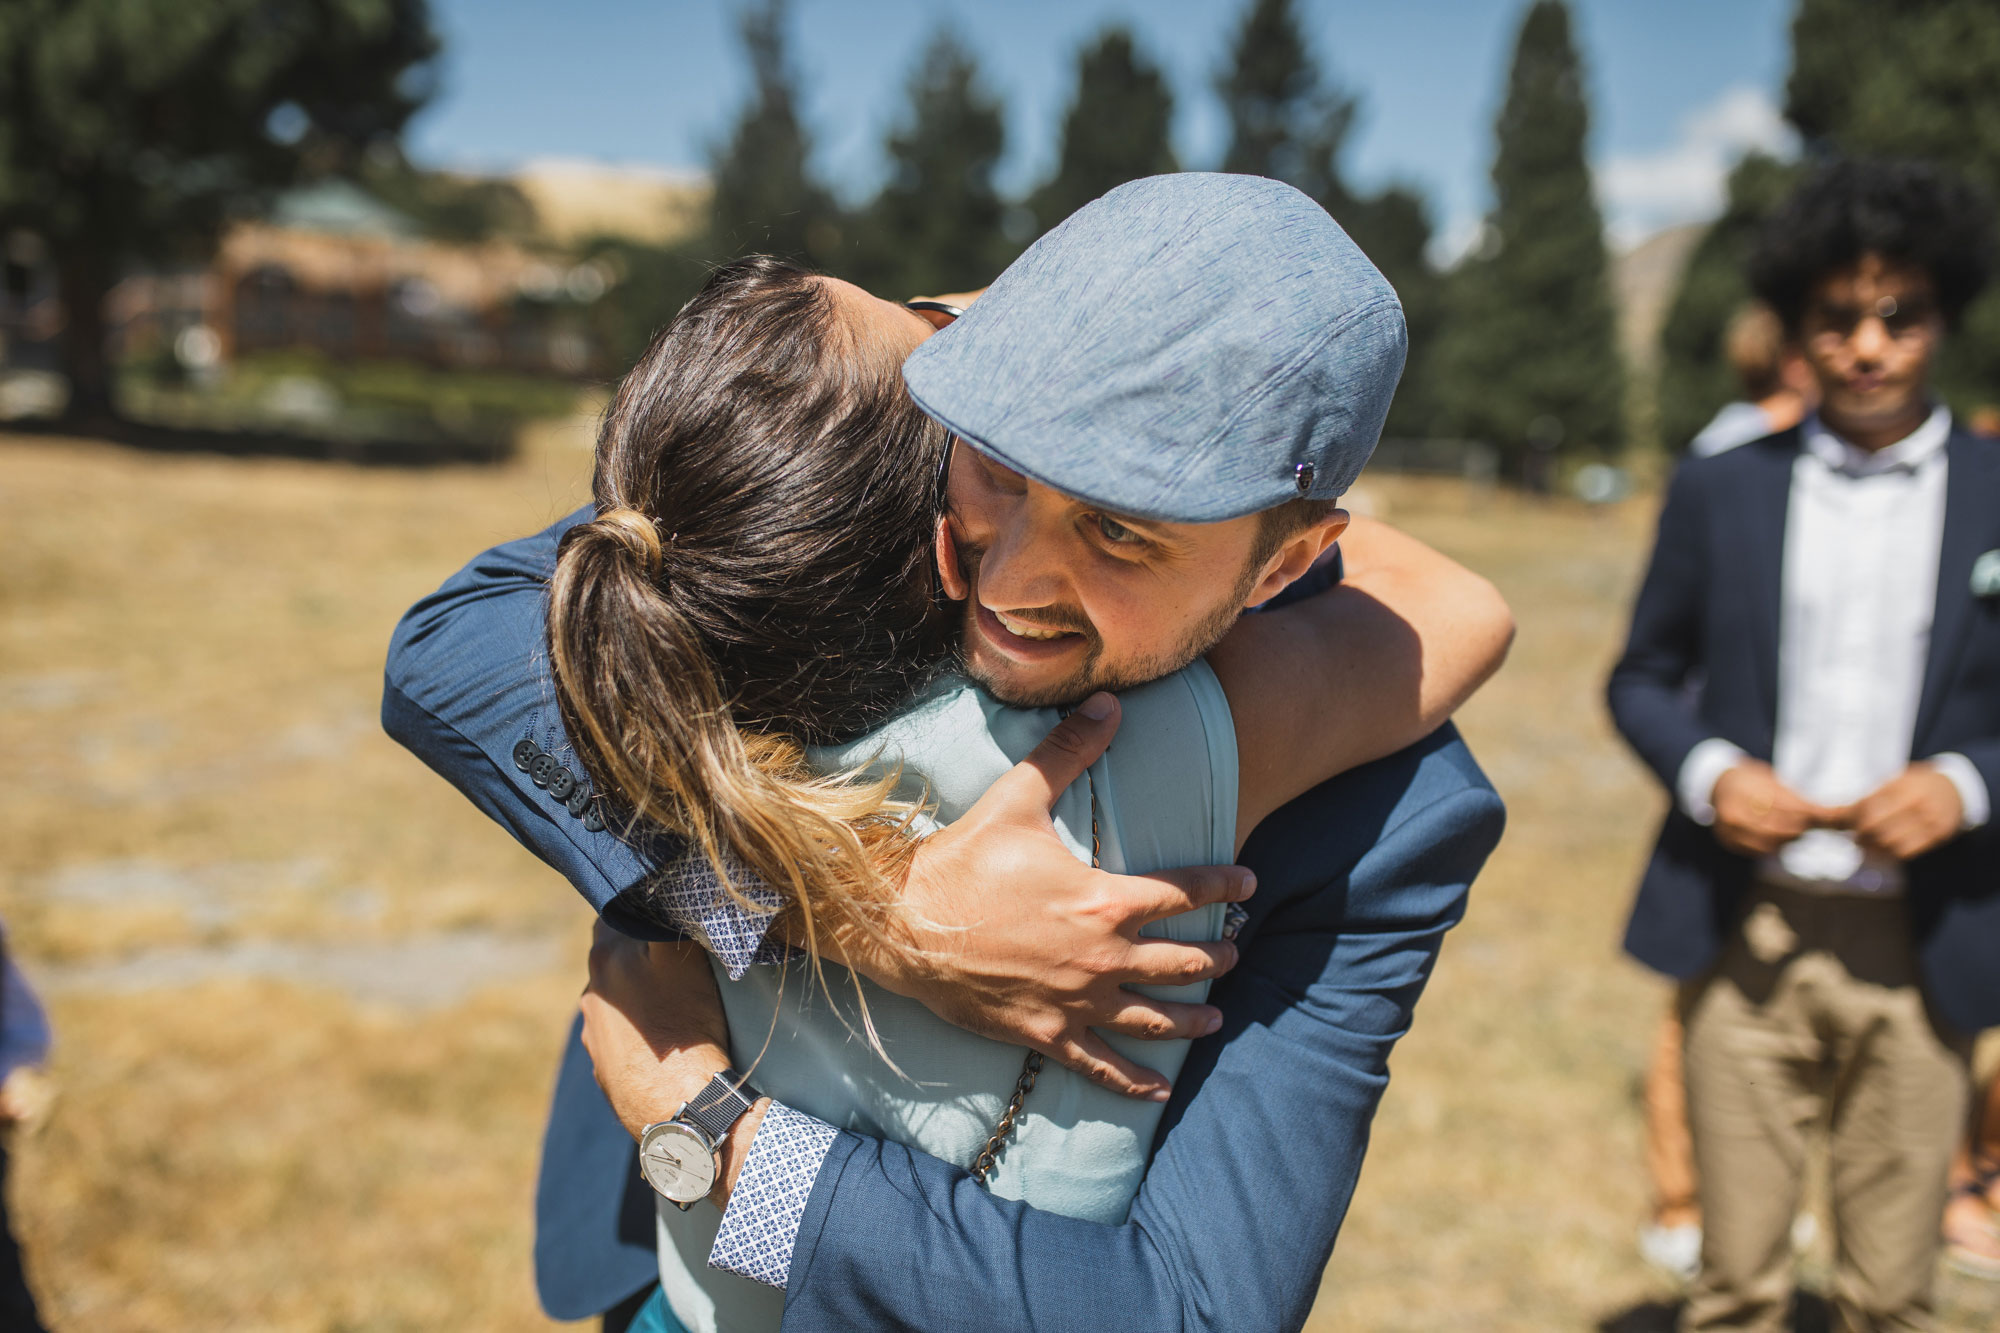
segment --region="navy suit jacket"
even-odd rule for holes
[[[1769,762],[1775,743],[1783,551],[1793,467],[1802,443],[1796,428],[1714,457],[1683,463],[1670,485],[1652,559],[1637,599],[1628,644],[1610,679],[1607,696],[1618,728],[1671,794],[1688,753],[1705,738],[1720,737]],[[1948,487],[1934,622],[1915,728],[1913,760],[1955,750],[1970,759],[2000,801],[2000,596],[1974,597],[1972,569],[1982,553],[2000,549],[2000,444],[1956,431],[1947,442]],[[2000,819],[1909,863],[1907,903],[1926,991],[1939,1014],[1966,1032],[2000,1024]],[[1675,809],[1665,820],[1628,925],[1625,947],[1642,962],[1675,977],[1692,978],[1713,964],[1743,908],[1754,863],[1723,848],[1714,834]]]
[[[789,1273],[786,1326],[800,1328],[1170,1330],[1184,1328],[1291,1329],[1303,1324],[1355,1184],[1393,1045],[1406,1030],[1445,933],[1462,915],[1470,883],[1501,835],[1502,805],[1450,726],[1414,747],[1320,786],[1260,824],[1240,858],[1259,875],[1238,967],[1212,992],[1227,1017],[1223,1032],[1194,1045],[1156,1139],[1156,1154],[1128,1223],[1109,1228],[994,1199],[958,1167],[894,1144],[841,1133],[814,1184]],[[624,844],[608,831],[593,832],[512,760],[523,738],[574,768],[553,702],[543,644],[546,585],[561,532],[589,514],[581,510],[537,535],[487,552],[406,615],[391,646],[383,707],[384,727],[568,878],[614,926],[658,938],[667,933],[626,906],[626,894],[672,849]],[[638,1184],[634,1148],[595,1086],[573,1029],[548,1127],[537,1199],[537,1283],[546,1309],[575,1319],[607,1308],[656,1276],[650,1201]]]

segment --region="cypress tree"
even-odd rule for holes
[[[1372,197],[1358,193],[1345,181],[1340,160],[1358,112],[1358,100],[1325,76],[1311,50],[1292,0],[1252,0],[1236,33],[1229,64],[1215,83],[1230,122],[1231,136],[1221,169],[1282,179],[1316,200],[1336,218],[1399,293],[1409,330],[1409,355],[1384,432],[1391,435],[1431,434],[1438,412],[1431,369],[1441,313],[1441,281],[1425,254],[1433,232],[1423,196],[1407,186],[1394,186]]]
[[[1059,160],[1054,176],[1036,192],[1031,202],[1038,229],[1047,230],[1090,201],[1121,184],[1140,177],[1174,172],[1180,168],[1170,142],[1172,95],[1160,70],[1137,52],[1131,30],[1122,26],[1109,27],[1077,54],[1077,87],[1063,122]]]
[[[710,153],[714,186],[711,208],[710,245],[721,254],[773,253],[824,264],[833,256],[841,241],[838,211],[830,195],[810,173],[810,139],[799,118],[798,84],[786,44],[787,0],[765,0],[742,14],[740,31],[753,79],[753,91],[728,139]]]
[[[1325,81],[1308,45],[1291,0],[1252,0],[1235,38],[1230,63],[1215,83],[1229,121],[1232,136],[1221,167],[1222,171],[1265,176],[1288,182],[1330,209],[1351,200],[1340,178],[1338,160],[1358,109],[1357,99]]]
[[[908,82],[908,111],[887,139],[890,175],[868,211],[869,225],[857,242],[857,278],[871,290],[887,295],[952,292],[985,285],[1018,251],[1002,227],[1005,208],[992,178],[1004,145],[1002,106],[984,87],[973,56],[948,29],[941,29],[924,49]]]
[[[1624,375],[1615,334],[1602,225],[1585,156],[1588,121],[1582,70],[1572,39],[1569,10],[1562,0],[1535,0],[1522,23],[1497,128],[1493,181],[1495,201],[1481,249],[1453,275],[1452,315],[1440,346],[1440,381],[1456,429],[1496,445],[1513,474],[1541,483],[1556,450],[1611,452],[1624,443]]]
[[[71,383],[71,413],[85,420],[112,415],[111,377],[105,344],[104,300],[125,265],[136,260],[200,260],[212,248],[232,210],[306,177],[354,168],[369,147],[391,147],[406,120],[429,97],[429,65],[438,48],[424,0],[298,0],[278,7],[225,0],[10,0],[0,11],[0,230],[19,228],[38,234],[51,250],[66,319],[58,350]]]
[[[1746,155],[1729,177],[1725,211],[1704,235],[1689,258],[1661,333],[1659,395],[1660,440],[1673,452],[1681,452],[1722,405],[1742,397],[1742,388],[1726,357],[1724,338],[1730,319],[1752,298],[1745,277],[1745,266],[1760,225],[1796,179],[1797,171],[1763,154]]]

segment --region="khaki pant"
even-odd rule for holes
[[[1786,1328],[1793,1281],[1789,1231],[1799,1202],[1808,1130],[1823,1119],[1829,1123],[1830,1178],[1835,1237],[1834,1326],[1845,1333],[1929,1329],[1948,1163],[1966,1118],[1969,1039],[1943,1031],[1926,1009],[1901,901],[1812,895],[1764,886],[1715,969],[1684,994],[1688,1100],[1704,1223],[1702,1265],[1683,1317],[1682,1332],[1780,1333]]]

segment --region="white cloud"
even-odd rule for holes
[[[1612,242],[1625,247],[1662,228],[1711,218],[1722,210],[1727,174],[1744,154],[1755,149],[1783,157],[1796,152],[1797,138],[1766,91],[1751,86],[1736,86],[1686,115],[1676,141],[1654,152],[1610,155],[1596,170],[1596,185]]]
[[[1432,265],[1440,269],[1450,269],[1467,257],[1477,248],[1485,233],[1486,223],[1482,215],[1468,213],[1451,217],[1435,232],[1427,249],[1428,257]]]

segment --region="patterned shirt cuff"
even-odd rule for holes
[[[1700,826],[1713,826],[1716,816],[1712,798],[1716,784],[1725,772],[1747,757],[1746,752],[1729,741],[1719,738],[1711,738],[1696,745],[1685,758],[1677,776],[1675,795],[1682,812]]]
[[[773,1101],[765,1112],[733,1190],[708,1259],[708,1265],[784,1291],[797,1235],[817,1174],[838,1133],[832,1126]]]
[[[1945,752],[1932,757],[1928,762],[1947,777],[1958,791],[1962,804],[1961,831],[1969,831],[1984,826],[1991,816],[1990,794],[1983,778],[1976,766],[1964,755],[1954,752]]]
[[[736,891],[756,907],[747,906],[729,894],[704,855],[690,851],[668,865],[647,887],[653,909],[686,934],[702,943],[718,960],[732,980],[739,979],[753,964],[783,961],[790,953],[783,940],[771,936],[770,927],[781,904],[780,895],[746,870],[731,871]]]

